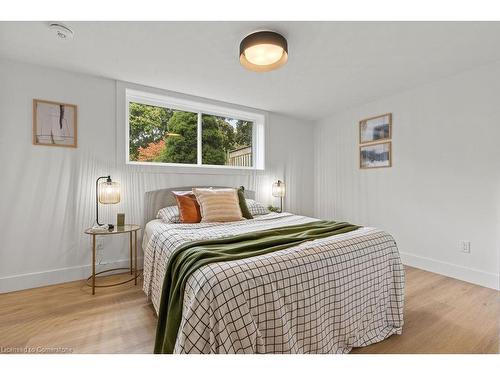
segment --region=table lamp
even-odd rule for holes
[[[279,180],[277,180],[277,181],[273,183],[272,189],[272,193],[273,197],[280,197],[280,212],[282,212],[283,208],[283,198],[285,195],[285,185],[283,181]]]
[[[119,183],[113,181],[109,175],[100,177],[96,181],[96,221],[97,227],[101,227],[104,225],[99,222],[99,215],[98,213],[99,203],[104,204],[116,204],[120,202],[120,194]],[[113,229],[115,225],[111,224],[108,224],[108,229]],[[106,179],[106,181],[100,183],[98,182],[103,179]]]

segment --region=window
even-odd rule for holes
[[[212,167],[263,169],[264,116],[259,113],[253,113],[207,104],[127,90],[127,162],[131,164]]]
[[[252,134],[253,122],[218,116],[202,114],[202,164],[207,165],[221,165],[241,167],[253,167],[252,150]]]
[[[197,113],[175,110],[168,108],[155,106],[134,102],[129,102],[129,161],[170,163],[193,164],[197,164]]]

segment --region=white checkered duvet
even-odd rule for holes
[[[305,243],[284,250],[241,260],[216,263],[204,266],[190,276],[186,285],[182,317],[174,352],[179,353],[347,353],[354,347],[364,346],[381,341],[393,334],[401,334],[403,325],[404,271],[395,242],[389,234],[377,229],[364,227],[351,232]],[[255,219],[232,223],[168,224],[155,219],[147,225],[143,242],[144,256],[144,290],[158,313],[165,269],[170,254],[181,244],[193,240],[217,238],[278,227],[301,224],[318,220],[286,213],[278,214],[272,213]]]

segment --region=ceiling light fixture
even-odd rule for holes
[[[73,39],[74,35],[74,32],[67,26],[61,23],[49,23],[49,28],[54,31],[59,39],[68,40]]]
[[[240,63],[247,69],[258,72],[266,72],[274,70],[280,67],[286,63],[288,58],[288,47],[287,40],[281,35],[275,32],[269,31],[258,31],[247,36],[240,42]]]

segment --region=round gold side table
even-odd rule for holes
[[[88,277],[86,283],[90,286],[92,287],[92,295],[95,295],[95,288],[117,286],[129,282],[134,281],[137,286],[137,279],[139,276],[137,266],[137,232],[142,228],[138,225],[132,224],[128,224],[123,226],[116,226],[111,230],[96,230],[92,228],[88,228],[83,232],[92,236],[92,275]],[[130,268],[115,268],[102,271],[95,273],[96,263],[96,237],[101,236],[119,234],[123,234],[125,233],[129,233],[130,255]],[[118,270],[130,270],[130,275],[134,275],[130,279],[117,283],[102,285],[96,285],[95,283],[97,275]],[[133,251],[134,253],[134,263],[133,260]],[[90,280],[92,284],[89,285]]]

